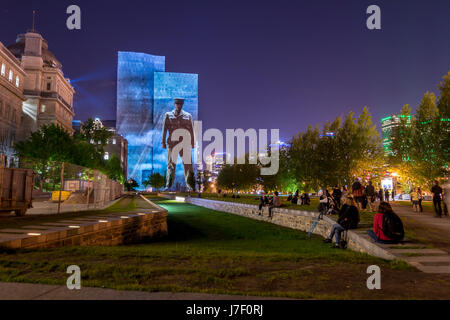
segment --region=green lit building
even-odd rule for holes
[[[410,122],[411,116],[399,115],[393,115],[381,119],[382,137],[383,146],[386,153],[391,153],[390,145],[391,143],[391,135],[392,129],[396,127],[399,123],[401,118],[403,118],[407,117],[408,119],[408,123]]]

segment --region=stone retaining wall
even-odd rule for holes
[[[152,203],[155,208],[152,212],[148,212],[136,214],[94,216],[90,216],[69,221],[63,221],[37,226],[32,230],[31,225],[28,230],[24,227],[20,229],[9,229],[0,230],[0,246],[13,249],[20,248],[47,248],[71,245],[79,245],[84,246],[91,245],[108,246],[134,243],[165,236],[168,234],[167,220],[168,211]],[[48,230],[43,228],[48,225]]]
[[[307,232],[309,232],[314,222],[317,218],[318,212],[294,210],[279,208],[273,210],[273,219],[268,219],[268,207],[264,208],[262,217],[258,215],[258,206],[254,205],[205,199],[190,197],[186,197],[184,202],[210,209],[234,214],[254,219],[273,223],[282,226]],[[357,231],[350,230],[348,233],[348,248],[354,251],[365,253],[388,260],[392,260],[398,258],[386,250],[378,246],[367,236],[357,233]],[[324,215],[324,219],[319,222],[313,233],[321,236],[325,238],[330,234],[332,225],[337,222]],[[159,194],[159,196],[171,199],[176,198],[173,195]]]

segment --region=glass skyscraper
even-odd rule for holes
[[[185,99],[183,110],[190,113],[194,121],[198,119],[198,74],[172,73],[165,72],[165,57],[133,52],[118,52],[117,92],[117,131],[128,140],[128,177],[137,181],[142,189],[142,184],[152,172],[159,172],[164,176],[167,164],[167,150],[162,149],[161,140],[161,132],[165,113],[174,109],[174,98],[180,98]],[[178,160],[176,177],[174,187],[178,184],[184,185],[183,169],[179,158]]]

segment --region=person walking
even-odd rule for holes
[[[436,179],[434,182],[434,186],[432,187],[431,191],[433,195],[433,203],[436,215],[436,217],[440,218],[442,217],[442,213],[441,200],[442,200],[441,195],[443,191],[441,187],[440,188],[439,183]]]
[[[423,212],[422,202],[423,198],[423,192],[422,192],[420,187],[417,188],[418,198],[418,203],[420,211],[421,212]]]

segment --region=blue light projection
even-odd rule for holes
[[[186,98],[183,110],[192,114],[194,120],[198,119],[198,75],[194,74],[170,73],[165,73],[165,57],[133,52],[118,52],[117,92],[117,131],[128,140],[128,178],[132,178],[138,182],[142,189],[142,184],[152,172],[159,172],[164,175],[166,170],[167,160],[167,150],[162,149],[161,142],[161,131],[165,113],[174,109],[174,98]],[[184,184],[183,171],[180,159],[177,165],[177,175],[175,180],[174,187],[179,183]]]

